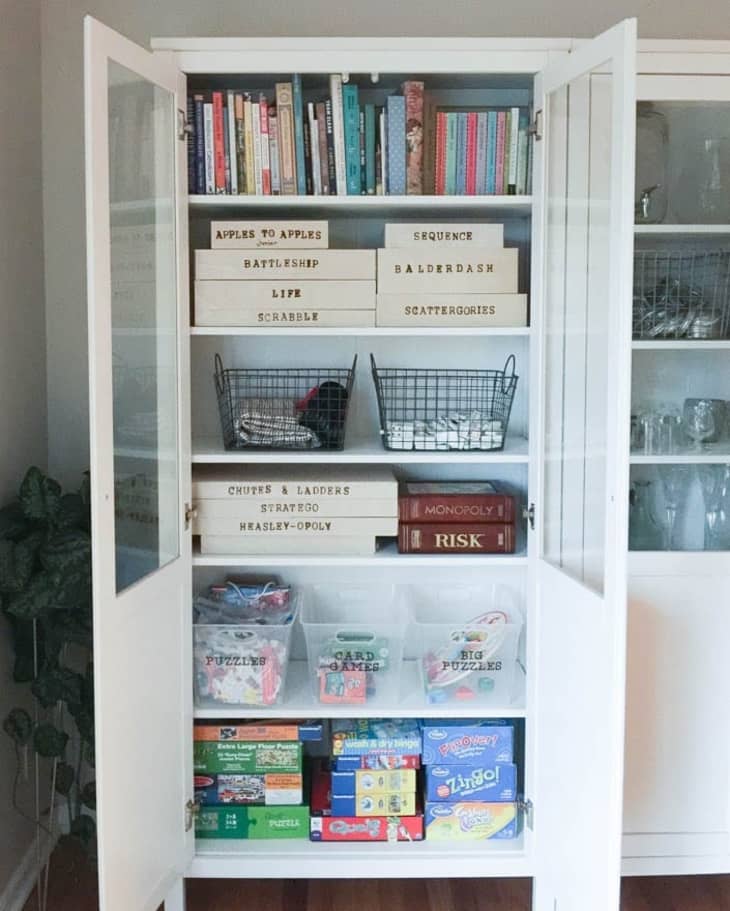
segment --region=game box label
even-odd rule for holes
[[[257,742],[225,741],[227,742],[195,741],[194,746],[194,773],[201,773],[292,773],[299,774],[302,770],[302,744],[297,741],[271,741]]]
[[[427,840],[464,841],[495,839],[514,839],[517,833],[517,807],[515,803],[462,802],[455,803],[431,802],[425,803],[425,830]]]

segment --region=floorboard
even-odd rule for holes
[[[187,911],[240,911],[243,907],[255,911],[486,911],[530,911],[531,881],[518,879],[454,880],[285,880],[190,880],[187,884]],[[630,878],[623,882],[621,911],[730,911],[730,876],[682,877]],[[47,911],[98,911],[95,866],[74,844],[64,844],[54,854],[51,863]],[[35,893],[26,904],[24,911],[39,911]]]

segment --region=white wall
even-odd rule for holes
[[[642,37],[730,38],[730,18],[727,0],[706,0],[698,7],[683,0],[516,0],[506,3],[488,3],[483,0],[401,0],[400,4],[389,0],[312,0],[296,3],[273,0],[122,0],[43,0],[43,94],[44,174],[48,355],[49,446],[50,469],[65,482],[75,483],[88,460],[84,263],[82,65],[82,15],[87,12],[145,46],[151,36],[255,35],[259,36],[366,35],[578,36],[591,36],[624,17],[638,15]]]
[[[40,0],[0,0],[0,138],[0,505],[15,495],[26,466],[33,463],[45,468],[47,457],[45,334],[43,274],[43,228],[41,182],[40,57]],[[10,739],[0,731],[0,892],[32,840],[33,828],[10,809],[15,757]],[[4,619],[0,618],[0,720],[9,709],[22,701],[21,695],[11,680],[11,651]]]

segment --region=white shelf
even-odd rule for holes
[[[531,876],[533,871],[524,847],[524,835],[520,834],[516,839],[481,842],[443,842],[426,840],[412,843],[317,843],[303,839],[281,840],[246,840],[222,839],[196,841],[196,852],[187,877],[272,878],[360,878],[401,878],[502,877]]]
[[[730,463],[730,442],[723,441],[716,444],[711,444],[700,450],[693,449],[671,454],[651,454],[647,455],[635,453],[630,454],[630,461],[631,465],[696,464],[721,464]]]
[[[431,704],[427,702],[423,693],[418,661],[404,661],[401,682],[401,698],[388,701],[373,700],[363,706],[350,704],[336,705],[322,704],[314,698],[307,661],[291,661],[288,668],[285,697],[282,703],[274,706],[238,707],[214,703],[209,706],[195,706],[194,715],[198,719],[323,718],[433,717],[438,718],[446,716],[466,718],[525,718],[525,675],[518,670],[515,675],[516,693],[512,703],[491,706],[482,701]]]
[[[714,234],[725,235],[730,234],[730,225],[724,224],[636,224],[634,230],[636,235],[685,235],[689,234],[696,235],[709,235]]]
[[[682,339],[677,340],[634,340],[632,344],[633,350],[654,350],[658,351],[677,350],[726,350],[730,351],[730,340],[724,339],[700,339],[696,340]]]
[[[374,327],[318,328],[285,327],[277,328],[232,326],[220,327],[200,327],[194,326],[190,328],[190,336],[256,336],[260,337],[293,336],[325,336],[346,337],[374,336],[389,337],[393,336],[472,337],[499,337],[530,336],[530,327],[506,327],[502,328],[482,327]]]
[[[410,555],[398,553],[395,542],[381,548],[373,556],[310,555],[240,555],[232,554],[218,555],[201,554],[196,546],[193,551],[193,566],[234,567],[253,566],[257,567],[286,566],[371,567],[376,570],[380,567],[411,567],[409,568],[454,566],[485,567],[526,566],[528,561],[524,552],[511,555],[497,554],[443,554]]]
[[[530,215],[532,207],[532,196],[380,196],[374,195],[362,196],[308,196],[286,195],[272,196],[250,195],[190,195],[189,202],[191,209],[203,210],[224,208],[228,209],[317,210],[335,213],[339,212],[382,213],[431,210],[453,211],[457,215],[470,211],[484,212],[488,210],[496,217]]]
[[[260,450],[248,449],[228,451],[224,449],[220,437],[194,439],[192,459],[193,463],[211,464],[215,463],[240,464],[308,463],[387,464],[466,464],[470,463],[501,464],[528,463],[528,440],[509,436],[504,450],[490,452],[453,450],[433,452],[385,450],[379,439],[363,441],[356,440],[348,444],[343,451],[321,450]]]
[[[657,576],[666,578],[668,576],[722,576],[724,581],[730,573],[730,551],[663,551],[630,551],[628,557],[628,571],[630,576]]]

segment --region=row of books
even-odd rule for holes
[[[528,109],[519,107],[466,109],[457,106],[439,107],[420,81],[404,81],[400,94],[387,95],[384,106],[361,102],[358,86],[331,74],[329,97],[304,103],[300,75],[294,74],[291,82],[276,84],[274,98],[235,90],[193,91],[188,98],[188,173],[190,194],[309,195],[519,195],[529,193],[531,158]]]

